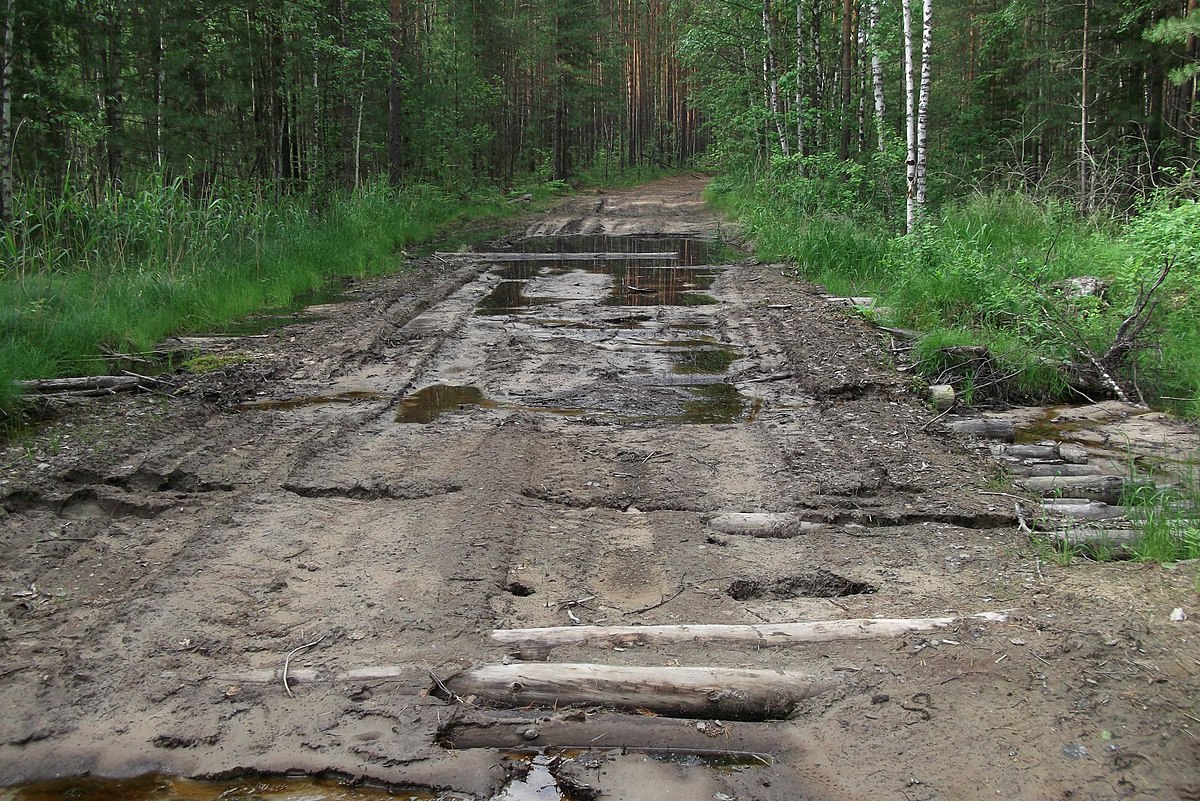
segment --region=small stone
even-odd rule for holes
[[[1174,608],[1170,615],[1170,620],[1174,622],[1181,622],[1187,619],[1187,614],[1183,608]]]
[[[1074,743],[1063,746],[1062,753],[1066,758],[1076,760],[1081,759],[1087,756],[1088,750],[1084,745],[1078,743]]]
[[[540,737],[540,730],[534,726],[526,729],[522,732],[522,736],[525,740],[530,741],[535,740]]]

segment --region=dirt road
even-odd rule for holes
[[[0,784],[71,774],[334,772],[469,798],[520,798],[521,752],[575,745],[552,769],[560,787],[586,785],[613,799],[902,799],[1200,798],[1196,565],[1057,565],[1016,530],[1011,486],[959,439],[940,428],[908,378],[892,369],[881,336],[775,266],[739,261],[716,243],[722,225],[699,201],[702,181],[678,178],[627,191],[581,197],[531,221],[513,251],[677,252],[661,259],[434,256],[414,275],[363,283],[321,319],[253,337],[207,343],[229,366],[215,374],[177,379],[177,394],[94,401],[7,449],[0,526],[3,664],[0,668]],[[701,721],[601,709],[490,711],[479,697],[445,700],[429,689],[468,668],[513,660],[492,629],[597,624],[771,624],[789,621],[954,616],[1008,610],[1007,623],[972,618],[931,633],[771,647],[753,644],[577,645],[554,649],[550,663],[800,671],[833,679],[834,689],[791,706],[787,721]],[[1191,610],[1192,620],[1169,621],[1174,607]]]

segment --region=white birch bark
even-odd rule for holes
[[[764,79],[768,88],[768,108],[773,121],[782,154],[786,156],[790,155],[790,149],[782,118],[778,80],[774,52],[774,31],[773,18],[771,12],[771,0],[764,0],[762,16],[763,29],[766,40],[766,46],[763,62]]]
[[[795,103],[797,115],[797,154],[803,156],[807,154],[808,150],[806,137],[804,77],[806,72],[806,53],[807,49],[804,39],[805,8],[803,0],[796,0],[796,76]]]
[[[875,121],[878,151],[883,152],[885,148],[885,101],[883,75],[883,69],[877,30],[881,16],[880,0],[871,0],[869,8],[869,16],[867,34],[868,46],[871,56],[871,63],[874,99]]]
[[[1089,142],[1089,79],[1090,57],[1090,12],[1091,0],[1084,0],[1083,17],[1083,30],[1081,76],[1080,129],[1079,154],[1079,207],[1086,211],[1090,205],[1089,192],[1090,153]]]
[[[363,49],[360,79],[360,95],[358,101],[354,148],[354,187],[357,188],[360,184],[361,151],[362,135],[363,111],[365,100],[365,73],[366,51]]]
[[[902,29],[904,56],[905,125],[906,141],[906,220],[905,231],[910,232],[913,227],[915,216],[916,188],[916,126],[914,102],[913,55],[911,0],[902,0]]]
[[[918,213],[923,212],[926,200],[927,180],[928,126],[928,115],[931,87],[932,13],[932,0],[924,0],[923,10],[921,68],[920,89],[918,105],[916,139],[916,195],[915,199]]]

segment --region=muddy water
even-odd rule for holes
[[[528,412],[573,417],[605,418],[615,423],[718,424],[754,420],[761,409],[761,402],[746,398],[733,385],[719,383],[703,385],[682,385],[678,388],[687,394],[682,411],[674,414],[622,415],[611,410],[531,405],[496,401],[485,396],[480,388],[473,386],[432,385],[401,399],[396,416],[397,422],[409,424],[430,424],[445,415],[477,408]]]
[[[720,243],[701,239],[622,237],[558,237],[524,239],[514,245],[512,251],[526,253],[602,253],[610,256],[621,253],[662,254],[663,258],[600,258],[587,260],[571,259],[534,259],[502,262],[492,271],[503,280],[477,307],[477,314],[490,316],[522,314],[531,307],[556,303],[559,299],[527,295],[521,283],[541,277],[565,275],[573,271],[612,276],[610,295],[601,301],[606,306],[699,306],[715,304],[718,300],[702,292],[711,287],[718,274],[710,265],[715,261],[730,261],[736,254]]]
[[[388,789],[303,777],[293,778],[249,777],[235,781],[196,781],[151,774],[127,779],[110,779],[87,777],[57,780],[0,790],[0,801],[386,801],[454,801],[463,797],[456,794],[440,794],[423,790]]]

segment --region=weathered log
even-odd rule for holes
[[[717,514],[708,521],[709,527],[721,533],[766,538],[789,538],[804,534],[814,533],[828,527],[828,524],[800,520],[795,514],[787,513],[752,512],[729,512]]]
[[[948,384],[936,384],[930,386],[931,402],[934,408],[940,411],[948,409],[954,406],[956,401],[956,394],[953,386]]]
[[[441,258],[469,258],[497,262],[532,261],[584,261],[607,260],[678,260],[679,254],[674,251],[662,252],[623,253],[619,252],[576,252],[477,252],[435,253],[434,255]]]
[[[1071,464],[1060,461],[1055,462],[1015,463],[1007,466],[1007,470],[1013,475],[1029,477],[1080,476],[1095,476],[1102,475],[1104,471],[1098,466],[1083,464]]]
[[[460,698],[472,697],[498,706],[514,708],[533,706],[556,708],[582,703],[629,710],[648,710],[665,716],[734,720],[767,720],[788,718],[801,701],[841,687],[843,682],[834,674],[812,674],[787,671],[692,667],[640,667],[555,663],[519,663],[508,665],[487,665],[459,673],[443,683]],[[439,695],[440,687],[430,691]]]
[[[498,643],[517,647],[522,658],[543,658],[554,648],[564,646],[590,646],[619,647],[688,644],[711,645],[752,645],[758,647],[776,647],[842,640],[894,637],[912,633],[928,632],[970,621],[1004,622],[1008,617],[1003,613],[986,612],[969,617],[914,618],[906,619],[855,619],[748,625],[711,624],[632,626],[580,626],[493,630],[492,639]]]
[[[874,307],[876,303],[876,299],[872,297],[860,296],[862,297],[844,297],[828,296],[825,300],[832,304],[853,307]]]
[[[1081,498],[1111,504],[1118,504],[1127,491],[1144,486],[1152,486],[1152,482],[1124,478],[1119,476],[1100,475],[1090,476],[1033,477],[1016,482],[1019,486],[1047,497]]]
[[[968,435],[984,439],[997,439],[1006,442],[1013,442],[1015,435],[1015,429],[1012,421],[989,418],[969,418],[965,419],[948,421],[944,424],[956,433]]]
[[[1126,509],[1122,506],[1111,505],[1106,503],[1079,499],[1048,499],[1042,504],[1046,512],[1056,518],[1068,520],[1083,521],[1115,520],[1126,517]]]
[[[639,753],[669,752],[675,754],[736,756],[745,755],[750,762],[769,764],[769,755],[781,746],[776,724],[723,721],[718,723],[610,713],[490,711],[458,706],[454,714],[446,716],[438,730],[437,742],[444,747],[459,749],[478,748],[526,749],[533,748],[616,748]]]
[[[18,381],[17,385],[25,392],[48,394],[55,393],[74,393],[102,391],[104,394],[125,391],[134,391],[143,387],[144,379],[132,376],[110,376],[106,375],[23,381]]]
[[[1124,555],[1128,553],[1141,536],[1141,532],[1132,529],[1096,528],[1078,528],[1055,532],[1051,535],[1054,543],[1061,548],[1079,548],[1094,556]]]
[[[1043,461],[1060,460],[1073,464],[1087,464],[1089,460],[1088,452],[1083,447],[1069,443],[1007,444],[996,443],[990,446],[990,450],[993,456],[999,459],[1032,460]]]

